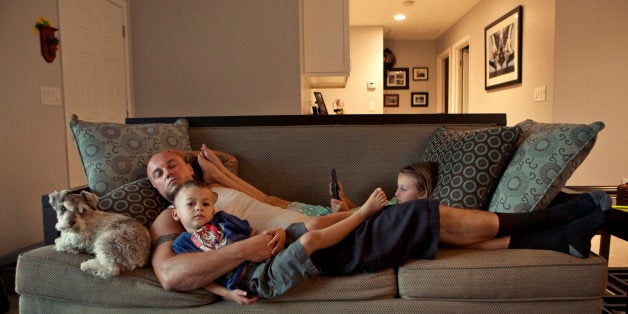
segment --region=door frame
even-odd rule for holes
[[[463,75],[462,71],[463,51],[464,48],[470,47],[470,36],[467,35],[452,45],[451,49],[452,53],[452,60],[450,68],[451,80],[450,93],[451,104],[449,113],[467,113],[469,108],[464,108],[462,95],[463,91]]]
[[[130,43],[130,15],[127,0],[95,0],[102,2],[107,2],[122,9],[123,21],[123,47],[124,51],[123,55],[125,87],[127,91],[126,96],[126,117],[133,117],[134,113],[132,85],[131,80],[132,76],[131,72]],[[71,156],[72,152],[70,150],[72,146],[70,141],[74,141],[69,127],[72,112],[69,112],[67,104],[64,103],[64,112],[65,124],[67,128],[66,135],[66,157],[68,165],[68,169],[67,178],[71,188],[83,184],[75,181],[79,180],[73,177],[74,170],[72,170],[78,160],[80,167],[80,160],[75,158],[79,156]],[[70,4],[72,0],[58,0],[57,4],[59,17],[64,16],[64,9]],[[62,47],[64,41],[71,40],[69,36],[64,36],[64,32],[63,21],[60,20],[59,34],[62,42]],[[61,80],[65,82],[67,73],[66,72],[67,68],[61,66]],[[63,91],[64,99],[66,99],[65,95],[68,95],[68,87],[63,83]],[[62,66],[64,55],[62,51],[61,56]],[[79,153],[73,153],[76,155]]]

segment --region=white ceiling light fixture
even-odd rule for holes
[[[397,14],[393,17],[394,19],[394,20],[398,21],[402,21],[406,19],[406,16],[403,14]]]

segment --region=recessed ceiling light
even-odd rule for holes
[[[402,21],[406,19],[406,16],[403,14],[397,14],[394,16],[394,20],[398,21]]]

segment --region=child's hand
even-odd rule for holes
[[[247,297],[247,292],[240,289],[236,289],[234,290],[230,290],[222,297],[228,298],[232,300],[241,305],[249,305],[254,303],[260,298],[256,296],[251,298]]]
[[[271,253],[272,255],[276,255],[277,253],[283,249],[285,243],[286,237],[285,230],[281,228],[277,228],[273,229],[265,230],[264,234],[271,235],[272,239],[268,242],[268,246],[272,248]]]
[[[333,199],[333,197],[330,202],[330,205],[332,212],[348,211],[350,210],[346,202],[342,200]]]

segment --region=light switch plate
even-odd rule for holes
[[[546,90],[547,90],[546,86],[542,86],[538,87],[535,87],[534,90],[534,100],[535,102],[539,102],[546,101]]]

